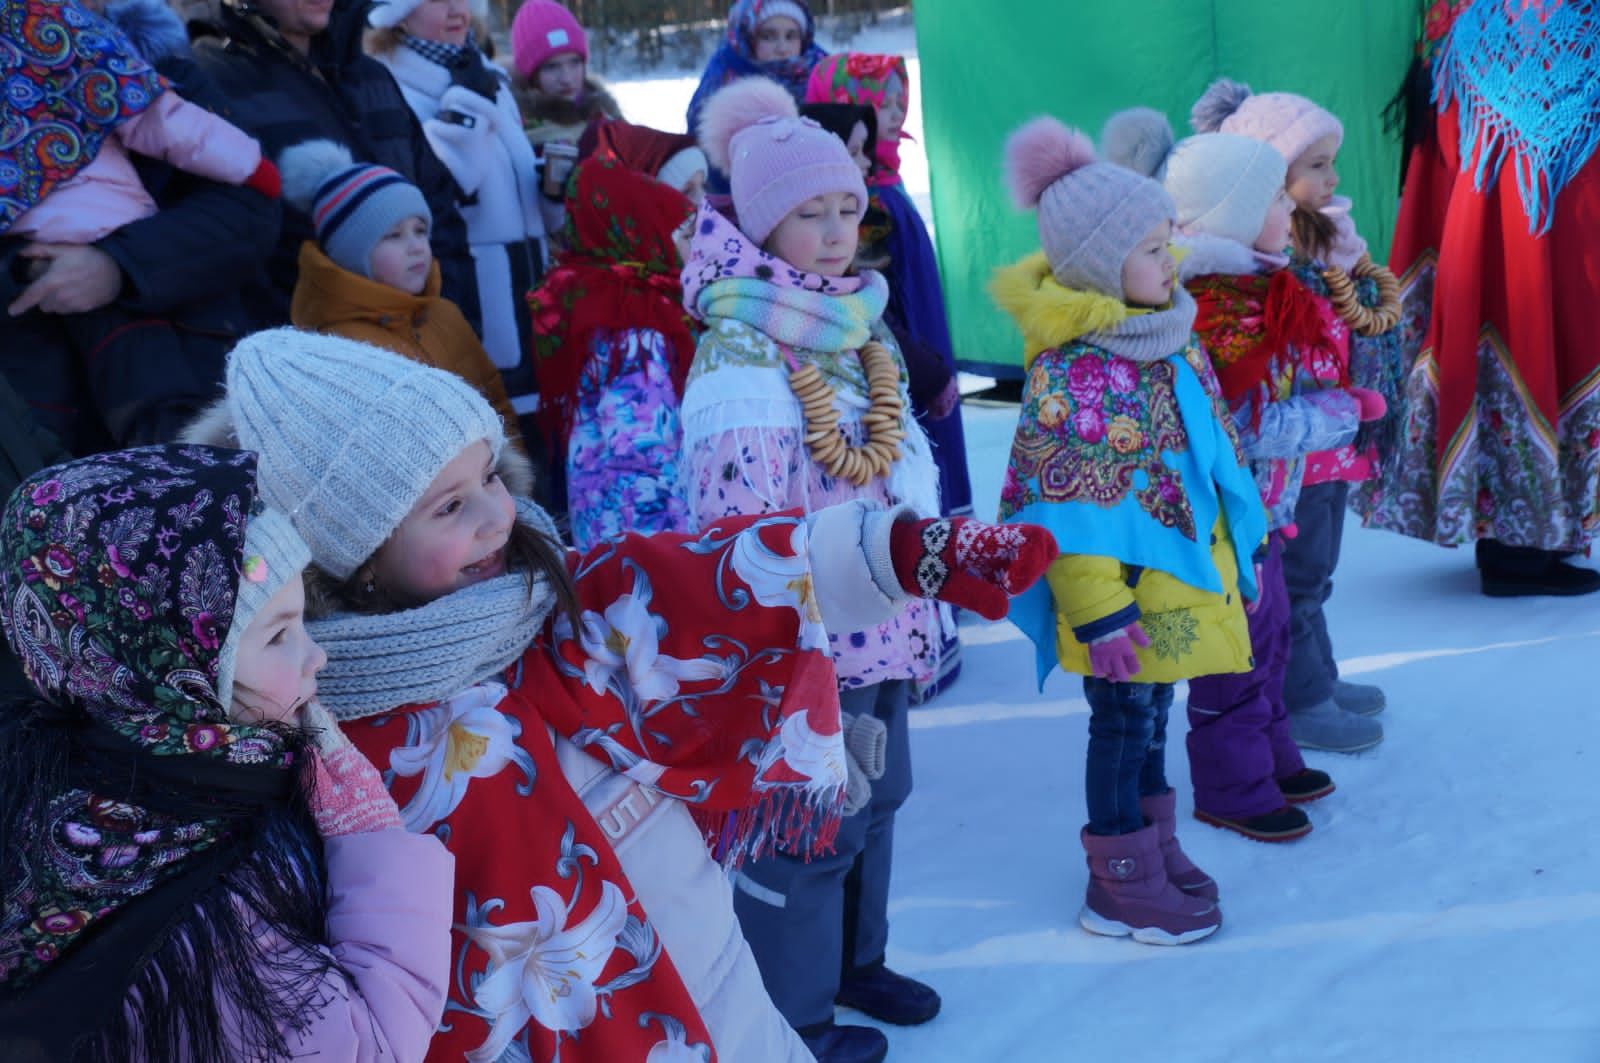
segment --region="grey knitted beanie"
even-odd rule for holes
[[[249,518],[244,544],[242,571],[231,623],[219,654],[218,698],[224,707],[231,705],[237,654],[243,634],[263,605],[292,579],[298,579],[311,560],[310,549],[294,529],[289,519],[278,511],[269,508]]]
[[[475,442],[486,441],[496,457],[506,442],[501,419],[483,397],[460,377],[364,343],[282,327],[248,336],[231,351],[227,367],[227,399],[241,448],[259,452],[259,488],[269,504],[284,511],[309,546],[314,563],[337,579],[346,579],[378,550],[444,467]]]
[[[1174,202],[1158,182],[1123,167],[1096,159],[1092,141],[1050,117],[1039,117],[1021,126],[1008,139],[1005,152],[1007,176],[1015,201],[1025,209],[1037,208],[1040,240],[1055,277],[1066,288],[1094,291],[1123,300],[1121,277],[1124,262],[1143,238],[1161,222],[1175,219]]]

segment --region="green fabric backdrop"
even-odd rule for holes
[[[1187,110],[1213,78],[1229,75],[1261,91],[1292,91],[1307,95],[1340,116],[1347,133],[1340,157],[1341,193],[1353,198],[1357,223],[1378,258],[1387,248],[1398,203],[1399,141],[1383,130],[1382,112],[1403,78],[1415,38],[1417,7],[1414,0],[916,0],[915,13],[924,122],[938,245],[956,354],[964,369],[1005,377],[1020,377],[1020,336],[987,298],[986,285],[993,269],[1038,248],[1033,214],[1014,209],[1001,183],[1001,151],[1007,133],[1029,117],[1048,112],[1096,137],[1111,112],[1139,104],[1166,111],[1179,138],[1188,133]]]

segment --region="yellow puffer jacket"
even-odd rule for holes
[[[1161,571],[1130,566],[1110,557],[1068,554],[1057,559],[1046,572],[1056,611],[1057,655],[1063,670],[1091,675],[1088,648],[1075,637],[1074,630],[1137,606],[1140,622],[1152,645],[1136,648],[1141,667],[1133,682],[1168,683],[1206,675],[1249,672],[1254,666],[1250,636],[1239,588],[1235,553],[1223,520],[1214,525],[1210,552],[1225,589],[1221,595],[1192,587]]]

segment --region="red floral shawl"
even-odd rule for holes
[[[578,387],[594,331],[601,329],[651,329],[663,335],[672,358],[672,378],[679,395],[695,350],[693,323],[682,305],[681,259],[673,242],[673,232],[695,213],[693,205],[679,192],[627,167],[605,150],[580,164],[567,202],[568,248],[539,287],[528,294],[534,337],[533,344],[542,399],[538,418],[548,438],[563,443],[568,436],[577,402]],[[615,346],[610,373],[620,372],[621,345]]]
[[[706,1027],[602,830],[560,771],[551,730],[652,792],[685,801],[730,864],[777,843],[815,852],[833,845],[845,778],[836,679],[812,595],[804,518],[782,514],[722,520],[697,536],[632,536],[597,548],[572,565],[583,614],[580,631],[554,620],[500,684],[481,683],[442,703],[409,706],[342,725],[351,738],[384,773],[409,829],[436,832],[456,857],[457,897],[450,996],[430,1060],[493,1060],[518,1043],[537,1061],[641,1063],[663,1043],[710,1047]]]
[[[1327,344],[1316,296],[1286,268],[1267,274],[1215,274],[1198,277],[1186,284],[1198,307],[1194,330],[1200,335],[1215,368],[1224,398],[1233,403],[1260,385],[1272,389],[1272,360],[1294,348],[1305,350]]]

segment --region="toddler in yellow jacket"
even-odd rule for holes
[[[1169,246],[1175,212],[1171,199],[1156,181],[1096,159],[1091,141],[1050,118],[1038,118],[1014,132],[1006,147],[1007,176],[1019,204],[1037,210],[1042,251],[998,273],[992,292],[1025,334],[1027,381],[1001,502],[1001,519],[1043,524],[1076,552],[1059,557],[1048,572],[1048,586],[1016,599],[1011,616],[1036,644],[1040,683],[1055,665],[1082,674],[1091,712],[1086,782],[1089,823],[1081,832],[1091,879],[1080,921],[1087,930],[1158,944],[1182,944],[1208,936],[1221,925],[1216,884],[1185,857],[1175,838],[1174,795],[1164,771],[1166,720],[1178,679],[1251,669],[1251,649],[1243,602],[1256,594],[1251,552],[1264,538],[1266,520],[1253,479],[1241,460],[1206,353],[1192,335],[1195,302],[1179,284]]]

